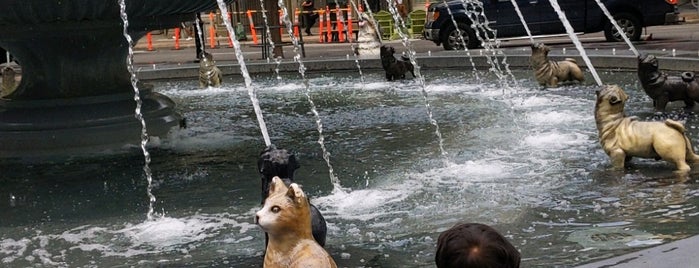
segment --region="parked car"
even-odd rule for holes
[[[443,45],[446,50],[463,49],[463,44],[470,48],[478,48],[481,44],[476,33],[480,34],[481,39],[485,36],[502,38],[523,36],[527,34],[511,0],[450,0],[446,2],[438,2],[431,4],[428,8],[427,19],[423,32],[425,39],[433,41],[438,45]],[[678,0],[601,0],[626,35],[632,40],[639,40],[643,27],[675,23],[679,22],[679,14],[676,6]],[[590,33],[604,31],[607,41],[623,41],[622,37],[609,21],[595,0],[558,0],[559,5],[564,12],[575,32]],[[532,34],[537,35],[562,34],[566,31],[558,15],[547,0],[515,0]],[[459,31],[463,38],[463,42],[458,39]],[[483,26],[472,23],[479,20]]]

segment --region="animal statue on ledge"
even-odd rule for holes
[[[532,55],[531,53],[530,61],[531,65],[534,70],[536,79],[540,85],[550,87],[558,87],[559,82],[572,81],[584,81],[584,76],[583,72],[574,58],[566,58],[562,61],[556,61],[548,59],[548,55],[550,48],[542,43],[531,44]]]
[[[696,101],[699,101],[699,81],[693,72],[684,72],[679,76],[672,76],[660,71],[659,70],[658,60],[654,55],[648,54],[643,54],[638,56],[638,66],[637,73],[642,86],[645,92],[653,101],[653,105],[657,113],[664,111],[668,103],[674,101],[684,101],[686,109],[690,109],[694,106]]]

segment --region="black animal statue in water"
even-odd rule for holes
[[[294,154],[290,154],[286,149],[277,149],[275,145],[270,145],[262,151],[258,160],[258,170],[261,180],[261,203],[262,205],[269,194],[270,186],[273,177],[277,176],[281,178],[287,186],[294,182],[294,171],[300,167],[297,161]],[[312,234],[314,238],[321,246],[325,245],[327,230],[327,225],[325,219],[317,208],[311,204],[311,216]]]
[[[637,71],[639,79],[645,92],[653,101],[653,105],[656,111],[663,111],[669,102],[674,101],[684,101],[686,108],[691,108],[695,105],[695,101],[699,101],[699,81],[693,72],[684,72],[679,76],[672,76],[660,71],[657,58],[653,55],[649,54],[643,54],[638,56],[638,69]]]

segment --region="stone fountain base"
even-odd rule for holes
[[[0,99],[0,156],[21,158],[54,156],[67,157],[99,153],[112,153],[140,146],[141,124],[135,117],[136,102],[134,100],[134,94],[121,93],[116,94],[65,99],[32,100],[28,101]],[[181,121],[181,117],[174,109],[175,103],[165,96],[147,89],[141,91],[141,98],[143,103],[141,111],[145,118],[148,135],[163,137]]]

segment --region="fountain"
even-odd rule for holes
[[[22,79],[17,89],[0,101],[0,155],[7,157],[29,157],[87,154],[120,149],[129,144],[138,144],[140,124],[133,118],[135,105],[125,59],[127,54],[127,44],[122,35],[122,24],[116,0],[97,4],[90,1],[60,1],[50,2],[33,0],[3,3],[4,12],[0,15],[0,46],[10,52],[21,65]],[[211,1],[151,1],[133,0],[127,2],[130,25],[129,32],[136,40],[151,30],[172,27],[185,20],[193,20],[195,12],[216,9],[216,3]],[[151,136],[163,136],[173,127],[178,125],[181,118],[175,109],[175,104],[168,98],[143,84],[141,95],[143,102],[142,110]]]
[[[425,81],[386,82],[377,62],[362,61],[364,83],[360,84],[354,61],[341,52],[323,51],[325,58],[316,61],[311,51],[304,61],[305,79],[299,79],[299,63],[285,59],[279,66],[283,84],[272,71],[277,63],[246,61],[258,89],[257,94],[273,142],[292,149],[301,167],[293,176],[327,219],[327,250],[341,267],[432,267],[438,234],[461,221],[486,223],[500,230],[522,253],[524,267],[570,267],[699,234],[699,188],[692,176],[688,181],[674,176],[670,165],[652,160],[634,160],[632,169],[614,172],[600,146],[593,117],[595,82],[541,91],[530,73],[528,43],[497,48],[506,55],[517,83],[502,94],[501,74],[486,73],[474,79],[466,52],[436,51],[418,40],[411,40]],[[235,75],[221,88],[200,89],[192,76],[196,67],[171,65],[166,68],[142,68],[140,79],[153,84],[152,92],[168,95],[188,122],[188,128],[175,131],[151,150],[156,211],[163,211],[164,218],[143,223],[143,212],[149,204],[142,193],[141,155],[108,155],[29,165],[4,159],[0,163],[0,260],[3,267],[55,266],[60,267],[111,266],[170,267],[260,267],[265,235],[251,220],[260,203],[259,171],[256,160],[264,144],[248,94],[249,82]],[[630,96],[627,113],[645,119],[657,118],[635,75],[636,57],[613,44],[584,43],[602,81],[621,85]],[[674,59],[651,44],[638,47],[643,52],[654,52],[667,67],[699,66],[695,49],[678,49]],[[662,116],[685,120],[688,134],[693,141],[699,136],[698,116],[670,104]],[[343,191],[337,191],[328,177],[325,151],[318,146],[317,118],[322,118],[326,150],[332,154],[333,168],[342,179]],[[433,119],[439,122],[446,157],[442,153],[429,117],[425,111],[425,98],[429,98]],[[234,73],[239,67],[233,58],[216,57],[222,69]],[[484,56],[472,56],[476,67],[482,70],[493,67]],[[136,54],[137,67],[151,66],[149,53]],[[163,80],[144,79],[158,75],[183,78]],[[563,45],[553,45],[552,55],[558,53]],[[243,46],[245,54],[260,50]],[[566,57],[577,56],[570,45]]]

